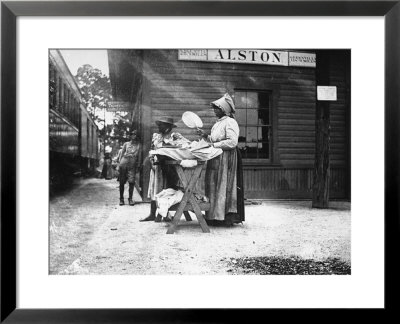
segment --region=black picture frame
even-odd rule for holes
[[[209,311],[190,309],[173,310],[167,309],[140,309],[16,309],[16,302],[16,176],[16,40],[16,20],[18,16],[385,16],[385,22],[385,311],[395,310],[397,289],[399,281],[394,259],[398,259],[399,234],[399,151],[400,57],[400,1],[213,1],[170,1],[134,1],[122,2],[104,1],[100,2],[86,1],[79,2],[47,1],[2,1],[1,6],[1,297],[1,322],[10,323],[80,323],[177,322],[189,323],[198,322],[234,322],[243,315],[253,318],[263,314],[263,310],[236,310],[220,309]]]

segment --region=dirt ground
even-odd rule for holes
[[[202,233],[194,214],[192,222],[186,222],[183,217],[177,231],[171,235],[166,234],[168,223],[140,222],[138,221],[149,214],[149,203],[138,203],[134,206],[118,206],[118,181],[99,179],[83,179],[72,189],[50,199],[50,274],[149,274],[222,275],[235,274],[228,268],[230,258],[253,257],[287,257],[294,256],[304,259],[323,260],[329,258],[336,258],[348,263],[351,259],[351,223],[350,202],[331,202],[331,208],[326,210],[312,209],[310,201],[253,201],[246,205],[246,222],[230,227],[210,227],[211,233]]]

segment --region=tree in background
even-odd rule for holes
[[[105,111],[107,106],[107,102],[112,99],[110,81],[108,77],[103,74],[101,70],[94,68],[90,64],[86,64],[79,68],[75,77],[83,96],[83,100],[88,111],[91,117],[99,128],[99,129],[103,129],[105,125]]]
[[[126,112],[107,112],[108,101],[112,100],[112,94],[110,81],[108,76],[102,73],[101,69],[93,68],[90,64],[86,64],[78,69],[77,74],[75,78],[82,93],[84,103],[89,114],[99,129],[99,135],[102,140],[103,150],[106,145],[112,147],[113,151],[118,151],[119,145],[129,138],[127,135],[131,125],[130,114]]]

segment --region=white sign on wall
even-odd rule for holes
[[[249,64],[264,64],[268,65],[291,66],[316,67],[316,55],[313,53],[306,53],[282,51],[254,49],[182,49],[178,51],[178,60],[202,61]]]
[[[207,61],[208,58],[207,49],[182,49],[178,51],[179,60],[183,60],[200,61]]]
[[[131,104],[130,102],[120,101],[108,101],[106,109],[109,112],[128,111],[132,110],[131,109]]]
[[[337,87],[335,86],[317,86],[317,100],[322,101],[336,101],[337,99]]]
[[[312,53],[289,52],[289,66],[297,66],[312,67],[316,67],[316,54]]]

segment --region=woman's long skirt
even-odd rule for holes
[[[154,168],[150,170],[150,174],[148,192],[148,198],[149,198],[153,201],[156,199],[155,196],[156,195],[163,190],[164,186],[164,180],[162,172],[161,167],[160,165],[156,165]]]
[[[110,158],[106,158],[104,161],[103,169],[102,171],[102,175],[105,179],[109,180],[113,178],[112,162]]]
[[[162,162],[167,159],[160,156],[160,164],[155,165],[153,170],[151,168],[150,175],[148,193],[148,198],[155,201],[155,196],[163,190],[168,188],[177,189],[179,183],[179,179],[174,166],[170,165],[166,165]]]
[[[243,185],[242,169],[240,153],[237,149],[224,151],[222,154],[207,162],[207,165],[205,179],[205,192],[210,201],[210,210],[206,212],[205,218],[211,220],[217,220],[221,221],[229,219],[234,223],[236,223],[244,221],[244,208]]]

